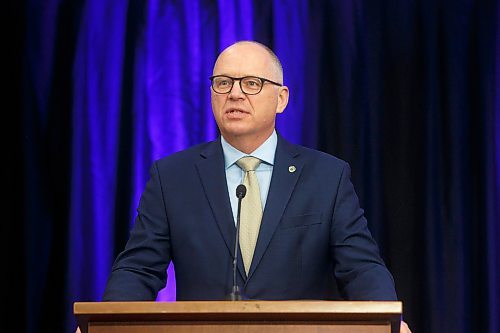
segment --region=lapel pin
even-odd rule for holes
[[[296,167],[294,165],[290,165],[288,169],[290,173],[294,173],[296,171]]]

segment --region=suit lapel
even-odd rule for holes
[[[236,233],[232,213],[228,196],[223,154],[219,139],[211,143],[201,154],[201,158],[196,164],[197,169],[208,201],[215,217],[215,219],[229,251],[233,252],[232,247]]]
[[[209,204],[215,217],[216,222],[231,256],[233,256],[236,233],[233,216],[227,189],[227,182],[225,172],[225,166],[224,157],[219,136],[219,139],[209,144],[207,148],[201,152],[201,159],[195,164]],[[245,272],[242,261],[238,259],[238,268],[241,276],[245,280]],[[237,257],[241,259],[241,252]]]
[[[249,273],[250,279],[263,256],[282,217],[286,207],[301,173],[303,166],[303,162],[297,158],[299,154],[295,147],[284,140],[278,135],[278,140],[272,177],[262,221],[254,255]]]

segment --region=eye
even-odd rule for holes
[[[245,79],[244,79],[243,83],[246,87],[254,89],[258,89],[262,85],[260,80],[257,78],[247,78]]]
[[[219,87],[225,87],[231,85],[231,80],[226,78],[219,78],[218,80],[217,78],[216,85]]]

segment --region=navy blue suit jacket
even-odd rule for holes
[[[244,295],[251,299],[273,300],[298,299],[397,300],[393,279],[380,257],[377,246],[368,229],[364,214],[350,179],[350,170],[347,163],[330,155],[287,142],[279,135],[271,183],[252,264],[247,277],[239,255],[237,281]],[[102,299],[110,301],[131,300],[155,300],[158,291],[165,286],[167,266],[172,259],[175,268],[177,300],[223,300],[230,293],[233,281],[232,260],[236,231],[229,198],[226,182],[221,139],[179,152],[155,162],[150,171],[151,177],[141,198],[135,223],[125,249],[116,259]]]

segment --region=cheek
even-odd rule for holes
[[[261,118],[266,121],[272,120],[276,117],[277,99],[273,97],[269,97],[262,101],[260,109]]]
[[[214,115],[217,116],[219,115],[223,106],[223,101],[219,98],[217,96],[213,96],[212,94],[211,100],[212,110]]]

